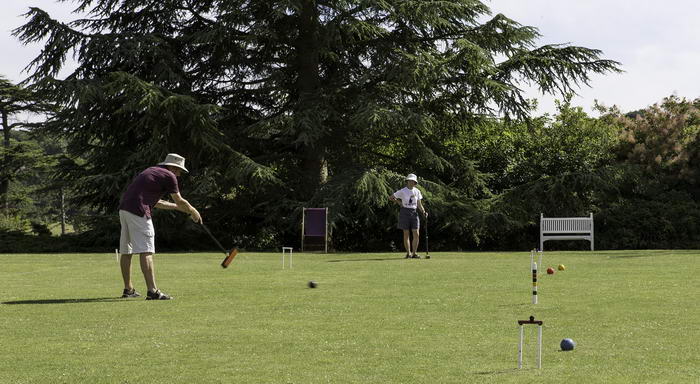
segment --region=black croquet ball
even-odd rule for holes
[[[316,288],[318,285],[318,283],[312,280],[308,282],[308,287],[311,288]]]
[[[569,338],[566,338],[561,341],[560,346],[562,351],[570,351],[575,349],[576,344],[573,340]]]

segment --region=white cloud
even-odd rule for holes
[[[641,0],[559,0],[493,0],[487,3],[494,13],[501,13],[523,24],[537,27],[543,36],[539,44],[565,43],[603,50],[603,57],[621,62],[626,73],[592,77],[591,88],[581,89],[573,102],[589,110],[596,99],[609,106],[616,104],[626,111],[643,108],[660,101],[673,93],[691,99],[700,97],[700,55],[697,51],[700,46],[700,23],[696,23],[696,17],[700,12],[700,1],[676,0],[663,3]],[[534,89],[529,96],[540,99],[540,112],[554,112],[553,97],[541,97]]]
[[[14,82],[18,82],[26,78],[27,73],[22,71],[39,53],[42,48],[41,44],[23,45],[18,38],[12,36],[12,31],[28,21],[22,15],[28,12],[30,7],[36,7],[45,10],[54,18],[63,22],[71,21],[75,18],[71,13],[76,5],[69,2],[59,3],[53,0],[0,0],[0,51],[2,55],[0,62],[0,74]]]

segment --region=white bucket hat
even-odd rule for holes
[[[166,159],[162,162],[157,165],[173,166],[179,168],[188,173],[190,172],[185,168],[185,158],[179,155],[174,153],[171,153],[166,156]]]
[[[416,175],[411,173],[406,176],[405,180],[408,181],[408,180],[416,182],[416,185],[418,182],[417,177]]]

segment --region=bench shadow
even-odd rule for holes
[[[84,303],[107,302],[124,302],[131,301],[122,298],[108,297],[102,297],[100,298],[77,298],[55,299],[22,300],[1,302],[4,304],[11,305],[26,304],[61,304]]]

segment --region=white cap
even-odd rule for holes
[[[410,180],[415,182],[418,183],[417,177],[416,175],[411,173],[406,176],[405,180]]]
[[[166,156],[166,159],[162,162],[157,165],[173,166],[181,169],[184,171],[189,173],[189,172],[185,167],[185,158],[179,155],[174,153],[171,153]]]

